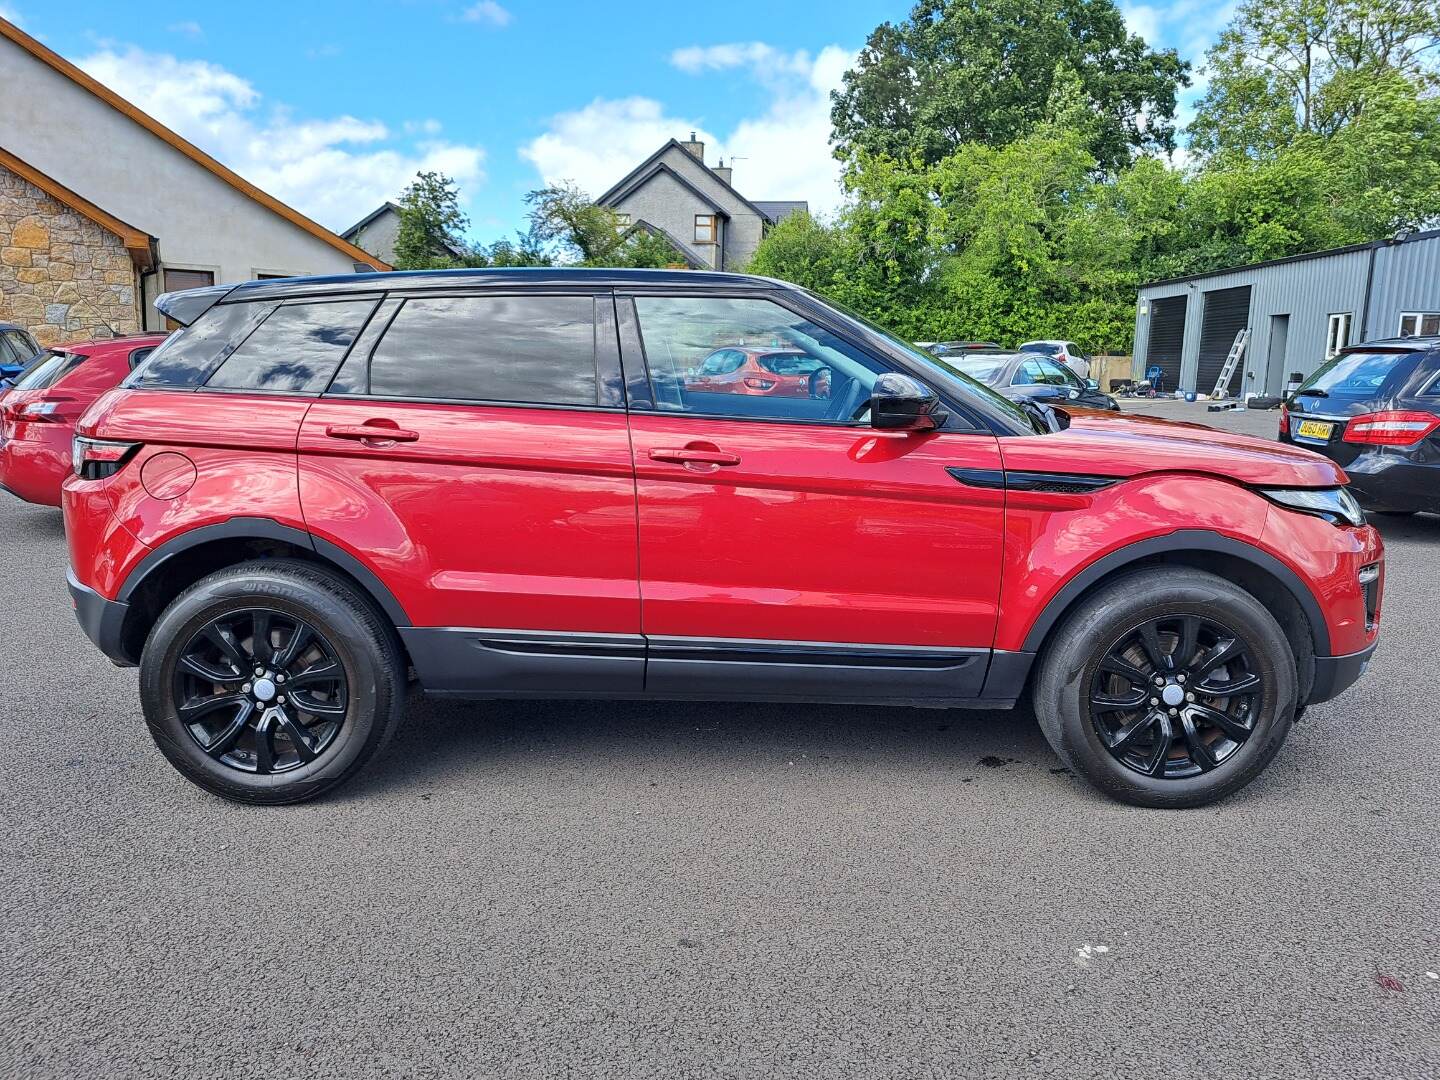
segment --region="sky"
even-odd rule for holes
[[[700,133],[711,165],[724,155],[740,191],[755,200],[805,199],[820,213],[841,203],[837,165],[829,152],[829,96],[874,26],[906,16],[907,0],[729,0],[725,3],[628,2],[608,5],[576,0],[259,0],[243,5],[152,0],[141,6],[104,0],[0,0],[0,17],[7,18],[256,184],[333,230],[343,230],[398,193],[419,169],[439,170],[457,180],[473,240],[490,243],[524,225],[526,191],[567,180],[596,197],[671,137]],[[1233,2],[1158,0],[1121,4],[1132,31],[1197,63],[1233,11]],[[1182,103],[1183,120],[1204,86],[1199,78]]]

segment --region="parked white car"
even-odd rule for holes
[[[1022,343],[1018,351],[1037,353],[1053,357],[1068,366],[1082,379],[1090,379],[1091,357],[1081,351],[1075,343],[1061,340],[1039,340]]]

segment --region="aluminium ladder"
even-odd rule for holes
[[[1244,355],[1250,333],[1249,329],[1245,328],[1238,332],[1224,363],[1211,397],[1215,399],[1221,399],[1228,396],[1230,383],[1237,367]]]

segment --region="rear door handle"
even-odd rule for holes
[[[656,448],[649,451],[650,460],[682,464],[697,464],[717,466],[735,466],[740,464],[740,455],[722,451],[717,448],[686,447],[682,448]]]
[[[331,438],[354,440],[359,441],[414,442],[419,439],[419,432],[377,422],[368,422],[360,425],[328,425],[325,430],[326,435]]]

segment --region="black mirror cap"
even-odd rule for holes
[[[940,399],[932,389],[908,375],[890,372],[879,375],[873,386],[870,399],[871,426],[877,429],[899,431],[927,431],[940,427],[947,415],[940,407]]]

